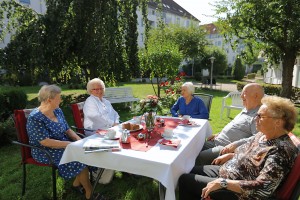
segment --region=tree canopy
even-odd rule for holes
[[[11,41],[4,50],[3,65],[13,73],[19,73],[20,69],[25,69],[25,71],[35,77],[41,77],[41,79],[51,79],[57,82],[67,83],[72,79],[86,81],[91,78],[99,77],[106,81],[114,82],[116,80],[128,80],[135,75],[138,67],[137,30],[137,16],[135,12],[140,1],[136,0],[109,0],[105,1],[99,0],[60,0],[46,1],[47,8],[47,12],[43,15],[38,14],[15,0],[5,0],[1,1],[0,16],[2,28],[12,33]],[[3,24],[5,16],[8,20],[8,24]]]
[[[263,49],[266,53],[270,62],[277,63],[281,60],[283,64],[282,79],[282,87],[281,96],[287,97],[291,97],[294,64],[297,54],[300,49],[300,39],[299,35],[300,29],[300,5],[298,0],[259,0],[261,1],[253,0],[222,0],[216,3],[217,10],[216,14],[226,15],[224,18],[220,17],[219,21],[226,36],[233,38],[236,36],[240,39],[251,39],[260,43],[263,44]]]

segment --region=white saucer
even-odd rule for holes
[[[104,139],[107,140],[116,140],[120,138],[117,136],[113,137],[115,138],[110,138],[106,136],[104,136]]]

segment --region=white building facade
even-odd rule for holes
[[[210,43],[211,45],[216,46],[224,50],[226,50],[225,51],[227,55],[227,61],[228,67],[232,67],[234,63],[236,58],[245,48],[244,44],[241,42],[240,42],[235,50],[233,50],[230,43],[226,42],[225,43],[225,38],[220,34],[219,33],[218,28],[212,23],[210,24],[208,24],[202,25],[206,32],[207,33],[206,38]],[[247,68],[246,71],[247,73]]]
[[[20,3],[32,9],[36,12],[40,14],[45,14],[46,12],[46,8],[45,1],[43,0],[20,0]],[[5,34],[4,38],[1,40],[0,41],[0,49],[6,47],[7,45],[10,41],[11,35],[9,34]],[[2,31],[0,27],[0,34],[1,34],[3,30]],[[5,24],[7,24],[7,20],[6,19]]]
[[[199,25],[200,21],[198,20],[192,15],[172,0],[162,0],[162,13],[159,13],[157,4],[152,2],[149,2],[148,7],[148,19],[151,27],[157,27],[161,16],[161,14],[163,19],[162,19],[165,24],[177,24],[181,26],[182,27],[188,27],[192,25]],[[141,12],[138,8],[137,12],[138,20],[137,18],[138,24],[138,46],[143,48],[144,44],[145,34],[144,35],[145,29]]]

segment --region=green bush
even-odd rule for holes
[[[234,63],[231,74],[234,78],[235,80],[239,80],[243,79],[243,78],[245,74],[245,68],[242,64],[241,59],[238,57],[237,57]]]
[[[255,79],[256,74],[254,73],[251,73],[247,74],[247,79]]]
[[[13,90],[0,91],[0,105],[1,103],[0,112],[0,146],[10,143],[10,140],[15,139],[16,135],[13,121],[11,116],[12,116],[14,110],[17,109],[22,109],[26,107],[27,101],[27,97],[26,93],[22,90],[13,89]]]
[[[26,93],[23,90],[13,89],[12,90],[0,91],[0,102],[1,106],[0,109],[0,113],[1,121],[5,121],[13,112],[16,109],[22,109],[26,107],[27,101],[27,97]]]
[[[11,140],[16,140],[16,129],[15,129],[13,120],[10,118],[9,118],[4,121],[1,120],[0,125],[0,139],[1,137],[0,143],[0,147],[10,143]]]
[[[273,95],[280,96],[280,94],[282,87],[281,85],[265,84],[261,84],[264,89],[265,94],[269,95]],[[300,92],[300,88],[292,87],[292,94],[291,99],[294,103],[295,102],[299,101]],[[246,82],[237,82],[237,87],[238,91],[242,91],[243,87],[248,83]]]

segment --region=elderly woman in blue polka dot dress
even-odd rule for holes
[[[55,164],[58,168],[59,174],[62,178],[69,179],[75,177],[73,184],[73,187],[78,189],[83,187],[85,191],[86,200],[91,198],[92,186],[89,177],[89,171],[86,165],[78,162],[73,162],[62,165],[59,165],[60,160],[67,145],[73,141],[80,140],[80,138],[73,130],[69,128],[62,111],[59,107],[61,100],[61,89],[55,85],[48,85],[41,88],[38,95],[38,98],[41,103],[39,107],[34,109],[30,114],[27,121],[27,128],[30,144],[46,149],[50,154]],[[32,149],[32,156],[37,162],[48,164],[49,161],[43,152],[38,149]]]

